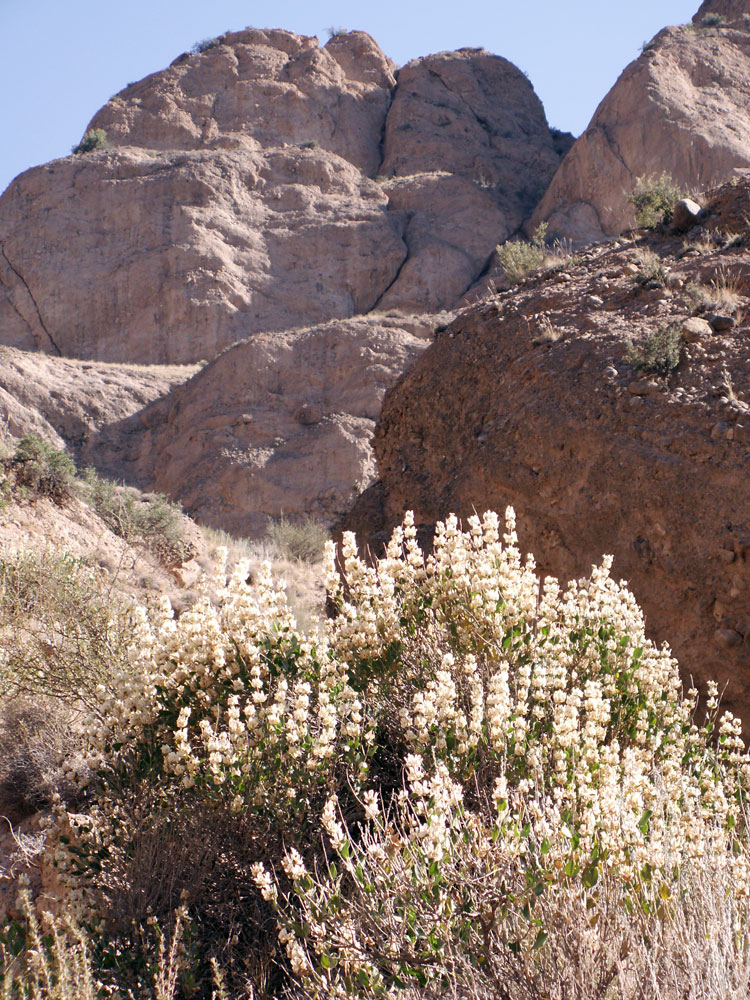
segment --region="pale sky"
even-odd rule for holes
[[[468,46],[485,48],[508,59],[526,72],[544,105],[550,125],[579,134],[624,67],[639,54],[641,45],[665,25],[689,22],[701,0],[629,0],[628,4],[602,0],[443,0],[421,3],[410,0],[379,0],[365,4],[349,0],[127,0],[119,4],[98,0],[0,0],[0,193],[21,170],[69,153],[97,109],[127,84],[164,67],[199,40],[246,27],[279,27],[327,40],[329,27],[366,30],[398,65],[430,53]]]

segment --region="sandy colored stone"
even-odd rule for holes
[[[736,14],[729,27],[718,30],[689,25],[664,29],[624,71],[599,106],[586,130],[568,153],[533,216],[529,229],[542,220],[548,221],[550,234],[585,243],[617,234],[635,225],[635,217],[626,197],[639,176],[670,174],[683,190],[700,189],[729,179],[750,169],[750,23],[741,15],[748,10],[746,1],[710,4],[710,10],[732,9]]]
[[[204,522],[248,537],[263,535],[270,519],[311,515],[330,523],[374,477],[375,470],[371,439],[385,391],[426,346],[434,328],[446,317],[405,318],[384,316],[335,321],[301,330],[259,335],[228,350],[181,387],[132,418],[91,438],[89,454],[98,467],[127,475],[129,479],[180,498],[186,510]]]
[[[16,347],[96,360],[170,364],[209,360],[233,342],[258,331],[281,329],[369,311],[392,281],[408,251],[388,210],[387,194],[350,163],[322,149],[303,150],[292,147],[255,151],[241,146],[236,149],[159,152],[129,148],[62,159],[26,172],[12,183],[0,201],[0,327],[3,342]]]
[[[0,346],[0,424],[5,432],[16,438],[33,432],[59,449],[68,448],[76,454],[86,443],[90,435],[103,427],[113,425],[142,410],[196,373],[198,366],[148,366],[82,362],[37,354]]]
[[[223,35],[202,53],[181,55],[169,67],[125,88],[94,116],[89,127],[105,130],[110,148],[61,159],[18,176],[0,200],[0,341],[23,349],[96,360],[171,364],[209,360],[234,342],[260,332],[283,330],[391,308],[421,312],[453,308],[486,269],[496,244],[514,232],[536,204],[559,163],[564,137],[550,133],[541,104],[526,77],[506,60],[478,49],[444,53],[412,62],[398,74],[370,37],[360,31],[337,34],[322,48],[315,39],[286,32],[250,30]]]
[[[368,34],[357,31],[336,35],[322,48],[317,39],[282,30],[248,29],[219,36],[218,44],[201,53],[184,53],[167,68],[125,88],[96,114],[86,128],[104,128],[110,144],[135,146],[157,150],[194,150],[241,135],[258,148],[279,146],[282,140],[292,144],[314,144],[335,153],[373,176],[381,162],[380,138],[395,81],[394,66]]]

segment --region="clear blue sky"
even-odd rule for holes
[[[373,0],[366,4],[340,0],[124,0],[0,0],[0,193],[15,175],[31,166],[68,154],[96,110],[123,86],[161,68],[199,39],[246,27],[281,27],[327,40],[329,27],[367,30],[397,64],[434,52],[466,46],[482,47],[508,58],[528,74],[546,110],[551,125],[580,134],[596,107],[624,67],[638,54],[641,45],[665,25],[689,21],[701,0],[630,0],[626,4],[605,0],[481,0]]]

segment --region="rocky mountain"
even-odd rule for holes
[[[262,536],[270,518],[311,516],[331,524],[349,505],[356,493],[370,485],[376,476],[371,440],[385,391],[429,343],[436,318],[393,314],[338,320],[283,333],[261,334],[232,346],[181,386],[133,414],[88,436],[86,459],[109,473],[180,498],[188,511],[204,523],[246,536]]]
[[[427,539],[436,520],[453,511],[465,517],[476,511],[515,507],[523,546],[537,556],[542,570],[565,580],[586,574],[605,552],[614,554],[614,576],[628,580],[656,638],[670,642],[687,678],[719,678],[729,708],[750,704],[750,492],[745,472],[750,451],[750,181],[720,188],[708,202],[706,220],[687,242],[681,234],[642,235],[593,248],[459,314],[386,395],[374,438],[380,481],[361,498],[344,522],[375,549],[406,509],[413,509]]]
[[[357,31],[334,36],[327,45],[289,32],[249,30],[226,34],[113,97],[93,118],[89,128],[106,131],[108,148],[58,160],[20,175],[0,199],[0,327],[3,344],[81,359],[170,364],[208,360],[240,338],[397,307],[415,313],[451,308],[482,273],[496,244],[515,232],[537,203],[561,160],[541,104],[525,76],[505,60],[481,50],[463,50],[416,60],[397,73],[369,36]]]
[[[584,244],[618,234],[635,225],[633,210],[627,199],[637,177],[667,173],[685,190],[702,189],[750,171],[750,3],[746,0],[706,0],[690,24],[665,28],[646,44],[640,57],[628,66],[597,109],[590,124],[568,153],[534,214],[530,227],[547,220],[550,234]]]

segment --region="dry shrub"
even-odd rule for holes
[[[325,544],[330,538],[329,531],[323,523],[309,516],[295,521],[283,516],[269,524],[267,532],[268,539],[280,555],[288,559],[295,559],[313,564],[322,562]]]
[[[11,700],[4,699],[0,704],[0,811],[23,815],[35,812],[49,805],[58,794],[68,801],[75,799],[77,789],[66,774],[63,764],[80,751],[83,741],[81,734],[75,735],[79,715],[50,699],[31,701],[21,699]]]
[[[153,553],[161,563],[167,566],[176,566],[193,557],[194,551],[184,538],[181,506],[172,502],[162,494],[139,495],[138,491],[117,485],[114,481],[98,475],[94,469],[90,468],[83,473],[83,486],[85,497],[97,513],[114,533],[132,545],[141,545]]]
[[[28,434],[19,439],[13,457],[5,464],[13,473],[16,486],[34,495],[46,496],[58,504],[62,504],[72,496],[73,485],[76,474],[75,464],[65,452],[56,449],[36,435]]]
[[[94,711],[99,702],[98,687],[109,682],[113,664],[123,661],[129,634],[129,614],[101,570],[88,564],[86,560],[49,549],[41,553],[5,552],[0,559],[0,692],[6,696],[19,695],[32,699],[40,695],[53,698],[72,707],[84,704]]]
[[[632,280],[639,285],[649,285],[649,287],[664,287],[666,283],[667,269],[658,255],[649,249],[642,249],[637,252],[636,258],[638,269]]]
[[[709,312],[733,315],[738,311],[742,301],[737,278],[729,273],[726,269],[720,268],[713,279],[707,284],[703,283],[688,283],[686,291],[691,301],[694,315]]]

